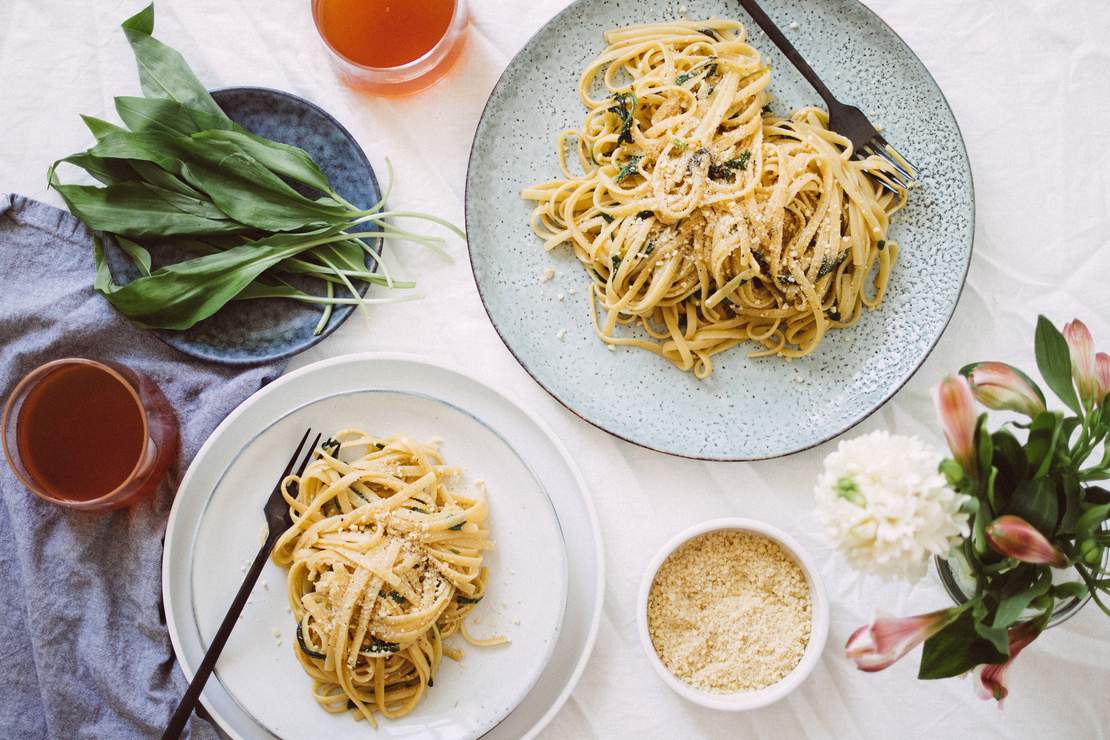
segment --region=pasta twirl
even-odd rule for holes
[[[736,21],[714,20],[640,25],[607,32],[607,49],[584,70],[578,90],[588,112],[580,129],[567,129],[559,135],[558,156],[564,177],[523,189],[523,198],[536,202],[531,221],[546,250],[569,244],[594,278],[589,300],[597,333],[605,343],[649,349],[703,379],[712,373],[714,355],[749,339],[762,346],[752,354],[797,357],[813,352],[828,330],[848,327],[881,301],[898,247],[886,238],[889,216],[904,204],[906,193],[888,178],[893,168],[877,156],[853,161],[850,141],[827,129],[827,113],[806,107],[783,119],[769,112],[771,72]],[[567,150],[575,151],[584,174],[571,174]],[[643,332],[619,331],[625,325],[639,325]],[[886,179],[896,192],[885,189],[877,180]]]
[[[393,719],[411,712],[435,679],[443,656],[460,659],[463,651],[448,646],[443,639],[457,632],[474,645],[493,645],[508,641],[500,637],[481,640],[469,636],[462,622],[484,594],[487,575],[482,553],[492,547],[486,523],[488,511],[484,491],[474,498],[455,492],[448,483],[462,471],[444,463],[436,447],[400,437],[379,438],[356,430],[343,430],[327,441],[301,477],[288,476],[282,485],[293,523],[280,539],[273,553],[273,562],[288,569],[288,597],[297,625],[296,655],[313,681],[313,694],[323,708],[334,713],[349,711],[375,724],[375,713]]]

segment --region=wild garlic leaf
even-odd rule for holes
[[[244,153],[279,175],[309,186],[325,194],[335,193],[327,177],[307,153],[299,148],[265,139],[246,132],[222,130],[206,130],[196,134],[193,138],[202,141],[222,141],[236,146]]]
[[[124,22],[122,27],[134,53],[144,96],[151,98],[167,98],[209,114],[224,123],[221,127],[231,128],[233,124],[211,97],[206,88],[202,85],[180,53],[152,37],[154,25],[154,6],[152,2],[144,9]]]
[[[63,158],[60,162],[70,163],[84,170],[95,179],[104,184],[108,185],[135,179],[137,175],[127,162],[118,160],[99,157],[87,152],[83,152]]]
[[[168,329],[183,330],[212,315],[259,277],[262,273],[286,259],[326,242],[336,234],[338,228],[314,234],[277,234],[209,255],[166,266],[122,286],[115,284],[100,252],[97,264],[97,281],[94,285],[123,315],[145,326]]]
[[[122,182],[102,187],[60,184],[54,176],[51,186],[55,188],[66,202],[71,212],[79,217],[89,228],[137,238],[183,235],[222,234],[241,233],[250,229],[232,220],[215,220],[183,212],[152,191],[144,182]]]
[[[114,99],[116,110],[124,124],[133,132],[139,133],[148,131],[178,136],[186,136],[199,132],[201,128],[190,113],[189,109],[170,99],[119,96]]]
[[[82,114],[81,117],[86,126],[98,141],[113,133],[126,132],[126,129],[120,127],[112,123],[96,117]]]

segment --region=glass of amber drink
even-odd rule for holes
[[[313,16],[320,36],[331,53],[334,65],[342,78],[350,85],[378,94],[403,95],[423,90],[442,78],[458,59],[463,48],[468,20],[466,0],[312,0]]]

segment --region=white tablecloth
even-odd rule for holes
[[[456,242],[453,265],[409,245],[394,253],[398,273],[419,277],[427,299],[374,309],[370,325],[356,315],[334,336],[293,361],[292,367],[354,351],[397,350],[448,361],[485,379],[543,417],[566,443],[594,492],[606,547],[607,590],[597,647],[577,691],[545,733],[545,737],[747,737],[770,738],[1106,737],[1110,721],[1110,622],[1093,607],[1042,637],[1021,655],[1012,672],[1012,693],[1003,711],[974,697],[970,681],[917,682],[916,653],[882,674],[859,673],[842,655],[844,640],[880,606],[895,613],[916,613],[946,605],[947,599],[933,575],[917,586],[887,585],[855,574],[829,553],[812,517],[812,482],[831,444],[790,458],[753,464],[710,464],[667,457],[626,444],[577,419],[532,381],[502,344],[482,309],[463,246]],[[936,76],[962,127],[974,170],[978,211],[974,257],[966,289],[951,325],[928,361],[895,399],[852,433],[884,428],[942,443],[934,422],[929,389],[943,374],[976,359],[1000,359],[1031,367],[1033,322],[1040,311],[1060,322],[1078,316],[1088,323],[1101,347],[1110,351],[1110,94],[1110,4],[1100,0],[867,1],[903,37]],[[823,661],[802,689],[773,707],[742,715],[719,714],[687,704],[659,682],[642,653],[634,627],[635,594],[646,562],[671,534],[700,520],[727,515],[754,516],[794,533],[819,556],[832,604],[831,636]],[[473,20],[465,57],[447,80],[415,98],[389,100],[356,94],[336,81],[311,21],[308,0],[158,0],[157,35],[182,51],[208,85],[251,84],[287,89],[322,104],[355,134],[381,175],[388,155],[399,175],[391,204],[398,209],[431,211],[461,223],[468,148],[485,100],[508,59],[568,0],[471,0]],[[140,0],[3,0],[0,14],[0,189],[61,203],[45,186],[48,162],[90,144],[78,113],[112,117],[112,96],[139,93],[134,65],[117,23],[140,7]],[[686,0],[693,18],[697,0]]]

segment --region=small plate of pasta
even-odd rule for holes
[[[399,737],[474,738],[501,726],[513,736],[536,725],[574,679],[591,643],[595,594],[590,567],[570,579],[565,531],[583,513],[575,473],[545,435],[504,399],[445,369],[400,359],[374,361],[356,356],[305,368],[273,384],[240,407],[212,436],[183,481],[168,528],[164,573],[167,619],[181,665],[188,674],[217,629],[265,526],[260,510],[291,446],[307,426],[325,433],[305,470],[280,482],[291,517],[218,663],[203,700],[226,732],[243,738],[267,733],[280,737]],[[551,659],[564,637],[579,643]]]

